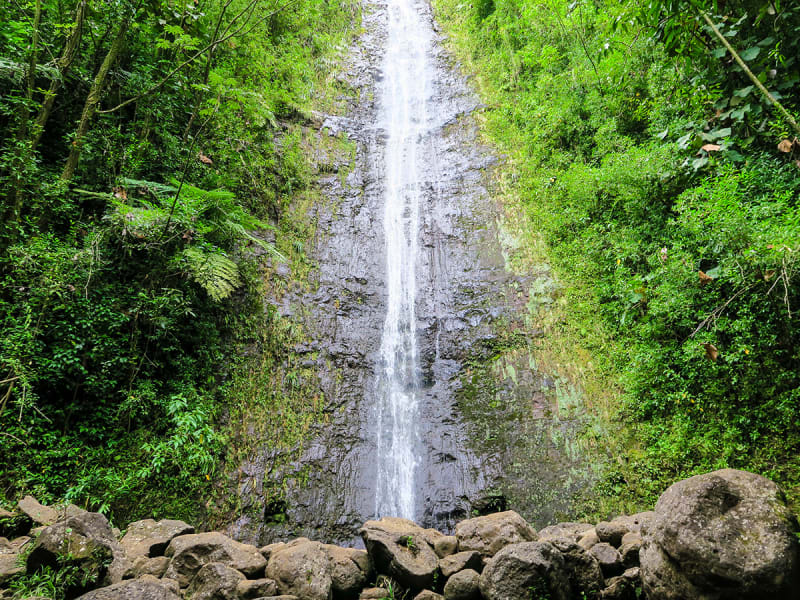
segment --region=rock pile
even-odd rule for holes
[[[150,519],[129,524],[124,534],[113,530],[104,516],[71,506],[45,507],[29,496],[19,502],[17,512],[0,513],[0,532],[17,535],[11,541],[0,537],[0,598],[12,597],[1,590],[11,581],[46,566],[80,565],[86,582],[69,590],[69,597],[85,600],[375,600],[400,597],[417,600],[632,600],[643,597],[653,600],[797,599],[800,595],[800,561],[796,523],[776,485],[760,476],[725,469],[676,483],[664,493],[653,511],[596,523],[559,523],[536,532],[518,513],[506,511],[461,521],[451,537],[403,519],[389,517],[365,523],[360,531],[366,550],[343,548],[302,538],[258,548],[234,540],[218,532],[197,533],[183,521]]]

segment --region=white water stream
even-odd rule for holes
[[[419,361],[416,334],[416,268],[420,222],[420,204],[423,198],[420,177],[425,168],[420,163],[425,135],[429,131],[427,99],[431,77],[428,55],[432,43],[430,25],[424,22],[413,0],[388,0],[388,35],[381,89],[379,127],[386,132],[384,230],[386,258],[387,310],[380,349],[381,361],[376,385],[377,449],[376,515],[381,516],[396,516],[412,519],[416,516],[415,491],[415,473],[421,459],[416,452],[419,447]]]

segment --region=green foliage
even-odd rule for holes
[[[795,503],[800,495],[800,462],[794,449],[800,441],[797,394],[800,368],[797,276],[800,233],[800,179],[792,152],[776,152],[776,146],[789,132],[731,58],[723,56],[693,4],[688,1],[604,4],[495,0],[491,14],[464,15],[457,0],[439,0],[434,4],[458,51],[476,73],[488,109],[482,114],[490,137],[509,157],[510,187],[536,236],[542,238],[565,289],[570,333],[559,323],[548,335],[578,340],[593,352],[592,363],[603,365],[602,384],[611,406],[600,411],[600,398],[586,399],[604,418],[586,434],[600,448],[610,448],[614,456],[584,509],[597,516],[649,507],[664,488],[678,478],[727,465],[763,473],[786,487]],[[712,8],[726,36],[740,50],[756,74],[790,110],[796,110],[799,84],[796,61],[800,15],[794,5],[767,6],[737,1]]]
[[[110,556],[101,550],[97,550],[87,559],[76,561],[74,557],[68,554],[61,554],[57,556],[57,564],[53,566],[42,566],[32,573],[25,573],[14,576],[7,584],[13,600],[35,597],[45,597],[54,600],[67,600],[85,592],[94,587],[98,583],[99,575],[105,572],[111,561]],[[33,548],[33,544],[29,544],[19,557],[19,564],[24,566],[27,556]]]
[[[156,515],[198,521],[203,506],[196,498],[210,493],[230,434],[221,423],[238,401],[230,381],[255,376],[242,366],[244,349],[260,346],[279,368],[291,339],[275,333],[277,316],[266,305],[262,277],[298,238],[289,204],[309,184],[311,171],[296,127],[313,103],[324,101],[330,91],[323,72],[359,16],[352,0],[280,2],[273,0],[211,0],[199,8],[195,2],[134,2],[119,0],[82,12],[80,2],[42,0],[39,32],[33,30],[37,3],[15,3],[0,15],[0,195],[4,220],[0,228],[0,460],[0,499],[33,492],[43,501],[66,498],[121,520]],[[113,62],[95,94],[89,94],[105,56]],[[62,177],[67,157],[80,148],[78,167],[71,177]],[[114,38],[124,37],[119,55],[110,54]],[[91,105],[85,131],[77,126]]]

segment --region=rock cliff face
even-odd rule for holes
[[[428,102],[430,116],[418,144],[419,184],[422,195],[418,234],[416,328],[420,373],[415,521],[450,533],[456,522],[472,514],[501,509],[509,502],[540,524],[569,509],[572,494],[584,489],[592,476],[590,464],[573,442],[581,422],[560,410],[556,397],[558,383],[537,371],[524,343],[534,335],[525,324],[530,289],[546,289],[546,266],[518,277],[506,269],[510,252],[502,231],[503,215],[487,189],[496,158],[481,142],[475,115],[483,109],[441,46],[427,1],[411,2],[433,43],[426,59],[432,70]],[[300,321],[311,338],[297,350],[318,376],[320,393],[326,403],[324,424],[310,432],[301,461],[279,472],[271,470],[270,458],[276,449],[266,447],[237,472],[236,487],[244,509],[227,531],[238,538],[261,544],[299,534],[329,542],[355,543],[360,524],[376,516],[375,482],[376,424],[374,408],[382,329],[386,312],[386,265],[383,229],[387,133],[379,124],[381,81],[389,15],[385,0],[364,0],[363,32],[338,76],[350,96],[344,116],[317,116],[310,135],[347,139],[353,152],[324,159],[328,166],[319,175],[320,200],[308,216],[316,231],[308,251],[315,264],[311,291],[290,293],[279,303],[282,314]],[[264,480],[282,480],[288,490],[277,515],[262,513],[269,500]],[[492,373],[475,372],[475,364],[490,364],[498,354],[515,342],[521,349]]]
[[[111,530],[104,516],[74,508],[38,512],[32,533],[0,544],[0,599],[11,595],[2,589],[47,565],[55,569],[77,569],[88,576],[67,591],[68,597],[89,600],[133,599],[252,600],[257,598],[291,600],[373,600],[405,597],[420,600],[634,600],[643,597],[652,600],[796,599],[800,593],[800,552],[795,519],[787,509],[777,486],[762,477],[741,471],[723,470],[678,482],[663,494],[653,512],[621,517],[594,525],[586,523],[561,523],[536,531],[512,510],[461,521],[452,537],[405,519],[389,518],[368,522],[359,530],[367,550],[338,547],[303,538],[257,548],[215,532],[194,533],[190,525],[177,521],[141,521],[128,525],[125,535]],[[24,565],[18,556],[28,554]]]

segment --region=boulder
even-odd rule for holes
[[[237,542],[218,532],[183,535],[173,538],[168,545],[165,554],[171,560],[165,576],[177,580],[182,588],[187,587],[200,568],[209,563],[218,562],[242,572],[248,577],[255,578],[261,575],[267,562],[258,550],[253,546]]]
[[[607,580],[604,588],[599,596],[599,600],[637,600],[637,589],[641,585],[638,568],[632,568],[625,571],[622,575],[613,577]]]
[[[487,563],[480,577],[480,589],[486,600],[519,600],[525,598],[547,597],[551,600],[568,600],[572,595],[572,588],[562,554],[549,542],[524,542],[509,545],[498,551]]]
[[[630,531],[627,524],[624,519],[618,518],[608,522],[600,522],[595,527],[595,531],[601,543],[607,543],[616,548],[620,547],[622,537]]]
[[[640,532],[629,532],[623,536],[621,542],[621,546],[628,544],[636,543],[641,544],[642,542],[642,536]]]
[[[255,580],[242,580],[237,585],[237,591],[238,597],[242,600],[249,600],[277,595],[278,594],[276,581],[263,578]]]
[[[239,600],[237,587],[245,578],[242,573],[219,562],[212,562],[206,564],[197,571],[187,590],[186,596],[194,600]]]
[[[480,553],[476,551],[465,551],[451,555],[439,560],[439,566],[444,577],[449,577],[456,573],[465,569],[472,569],[478,571],[482,570],[482,559]]]
[[[800,552],[796,535],[797,525],[781,491],[773,482],[756,474],[730,469],[725,469],[683,480],[673,485],[660,497],[655,509],[655,514],[644,530],[642,550],[640,554],[642,584],[649,600],[753,600],[767,598],[774,600],[796,599],[800,584]]]
[[[586,550],[588,550],[594,545],[600,542],[599,538],[597,535],[596,530],[592,528],[581,535],[577,543]]]
[[[0,586],[17,574],[24,572],[25,568],[18,566],[19,552],[19,548],[14,545],[5,538],[0,538]]]
[[[619,548],[622,544],[622,540],[627,533],[640,533],[643,528],[645,528],[654,515],[653,510],[632,515],[622,515],[608,522],[602,522],[597,524],[595,528],[599,541],[608,543],[615,547]]]
[[[101,514],[81,511],[81,513],[66,518],[46,527],[35,540],[34,546],[26,561],[27,572],[32,573],[42,566],[57,567],[66,557],[73,564],[79,564],[94,581],[101,582],[108,575],[107,583],[116,583],[122,580],[123,574],[130,566],[126,561],[124,554],[114,535],[106,517]]]
[[[284,594],[291,594],[306,599],[327,598],[331,597],[341,599],[357,598],[361,590],[370,578],[371,568],[369,557],[365,551],[322,544],[305,538],[300,538],[287,544],[273,545],[269,552],[270,558],[266,568],[266,575],[275,581],[278,591]]]
[[[563,538],[569,538],[577,541],[588,531],[593,529],[592,525],[587,523],[566,522],[546,527],[538,532],[538,541],[546,541],[550,539]]]
[[[322,543],[301,538],[272,551],[266,569],[266,576],[275,581],[280,594],[291,594],[307,600],[328,600],[332,593],[332,581],[330,573],[330,559]]]
[[[623,565],[626,568],[630,568],[639,566],[639,555],[642,544],[641,538],[637,539],[631,539],[627,542],[623,542],[619,550]]]
[[[436,539],[443,536],[431,530],[425,530],[409,520],[390,517],[386,517],[378,521],[368,521],[359,531],[365,543],[368,552],[378,572],[393,577],[403,586],[413,590],[418,590],[429,587],[433,584],[435,575],[438,569],[438,557],[433,549]]]
[[[78,600],[181,600],[176,590],[167,581],[159,580],[149,575],[138,579],[129,580],[91,591],[79,597]]]
[[[33,496],[27,495],[18,501],[18,509],[34,523],[40,525],[52,525],[58,520],[59,514],[55,508],[46,506],[39,503]]]
[[[11,546],[19,551],[21,551],[23,547],[32,542],[32,538],[28,536],[22,536],[9,541]]]
[[[372,572],[370,559],[366,551],[352,548],[343,548],[332,545],[324,545],[329,558],[329,565],[333,595],[337,599],[357,598],[361,590],[370,578]]]
[[[382,600],[389,597],[389,592],[386,588],[374,587],[372,588],[366,588],[362,590],[359,596],[359,600]]]
[[[616,576],[607,580],[605,588],[601,592],[599,596],[601,600],[637,600],[635,586],[632,581],[622,576]]]
[[[276,542],[278,543],[273,543],[266,546],[260,548],[259,551],[264,557],[267,561],[270,559],[271,553],[275,550],[286,546],[286,542]]]
[[[414,600],[443,600],[443,596],[430,590],[423,590],[414,596]]]
[[[589,551],[597,560],[600,566],[602,572],[605,577],[610,577],[621,574],[624,569],[621,555],[618,550],[608,543],[601,542],[591,547]]]
[[[127,531],[119,543],[130,558],[143,557],[154,557],[163,555],[170,541],[178,536],[194,533],[194,528],[182,521],[176,520],[166,520],[156,521],[152,519],[147,519],[132,523],[128,526]]]
[[[169,558],[163,556],[151,558],[141,556],[133,559],[130,571],[131,578],[138,578],[147,575],[151,575],[157,578],[161,577],[165,574],[170,562]],[[126,579],[128,574],[126,573]]]
[[[652,520],[655,515],[655,511],[645,511],[628,516],[620,517],[626,524],[630,532],[642,534],[646,529],[648,525]]]
[[[443,536],[435,540],[434,545],[434,550],[439,557],[443,558],[457,552],[458,548],[458,539],[454,536]]]
[[[563,556],[566,569],[576,594],[582,594],[587,598],[592,598],[602,589],[604,580],[600,565],[594,555],[586,551],[577,542],[564,538],[555,538],[550,542]]]
[[[507,511],[465,520],[456,525],[455,535],[458,540],[460,551],[471,550],[480,552],[484,557],[491,557],[504,547],[511,544],[535,541],[537,537],[536,533],[520,515],[513,511]]]
[[[472,569],[466,569],[458,572],[451,576],[445,584],[443,592],[445,600],[481,600],[480,583],[480,574],[476,571]]]

